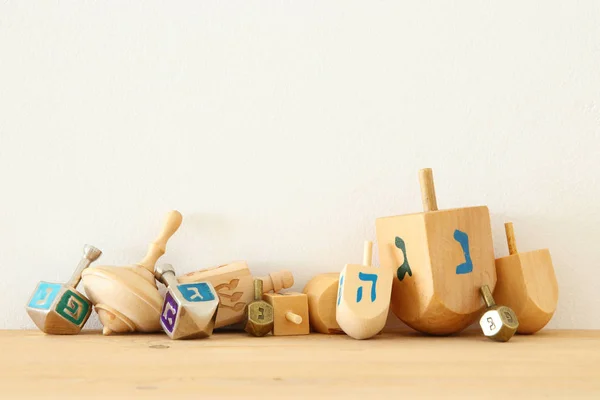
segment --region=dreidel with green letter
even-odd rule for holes
[[[378,334],[383,328],[386,322],[389,308],[393,277],[393,270],[389,268],[376,268],[371,266],[372,254],[372,241],[367,241],[364,248],[363,265],[347,264],[340,273],[338,289],[339,291],[336,306],[336,321],[344,332],[355,339],[368,339]]]
[[[26,306],[27,313],[39,329],[48,334],[75,334],[79,333],[89,317],[92,307],[91,302],[83,295],[76,290],[77,286],[81,279],[81,273],[86,268],[102,254],[100,250],[90,245],[84,245],[84,254],[70,280],[65,284],[41,281]]]
[[[461,331],[477,319],[483,308],[478,289],[486,284],[493,290],[496,284],[494,252],[489,212],[486,206],[438,210],[431,169],[422,169],[419,174],[424,212],[406,215],[380,218],[376,220],[376,227],[381,267],[394,269],[395,273],[391,298],[391,309],[404,323],[417,330],[428,334],[445,335]]]

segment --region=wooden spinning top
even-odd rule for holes
[[[124,267],[112,266],[99,266],[86,269],[81,276],[85,290],[89,298],[92,302],[103,326],[103,334],[108,335],[112,333],[124,333],[137,331],[144,332],[157,332],[161,330],[160,319],[160,314],[163,303],[163,297],[159,294],[154,277],[154,267],[157,260],[165,253],[167,241],[177,231],[182,221],[182,215],[176,210],[169,212],[160,234],[149,247],[146,256],[139,263]]]

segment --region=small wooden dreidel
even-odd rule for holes
[[[274,317],[273,306],[262,300],[263,290],[263,281],[260,279],[255,279],[253,284],[254,286],[254,300],[247,306],[247,321],[245,327],[245,331],[254,336],[261,337],[272,331],[274,324]]]
[[[48,334],[75,334],[79,333],[89,317],[92,307],[90,301],[83,295],[76,290],[83,271],[102,254],[100,250],[90,245],[85,245],[82,258],[71,278],[66,284],[53,283],[41,281],[26,306],[27,313],[39,329]]]
[[[303,292],[308,296],[309,315],[310,325],[313,331],[325,334],[334,334],[343,333],[339,325],[336,320],[336,304],[338,293],[339,279],[340,273],[325,273],[314,276],[304,287]]]
[[[171,264],[164,264],[155,268],[155,278],[168,287],[160,317],[160,322],[163,329],[171,339],[195,339],[208,337],[212,334],[216,318],[219,301],[218,295],[211,284],[206,282],[179,284],[175,276],[175,271]]]
[[[497,306],[488,285],[481,286],[481,294],[487,307],[486,311],[480,319],[480,325],[485,336],[486,336],[495,341],[505,342],[509,340],[517,330],[519,323],[517,317],[512,309],[506,306]]]
[[[273,307],[274,318],[273,332],[273,336],[305,335],[310,333],[308,303],[308,299],[306,294],[293,292],[288,292],[284,293],[269,293],[263,294],[263,299]]]
[[[461,331],[475,321],[483,309],[478,292],[481,286],[488,285],[492,290],[496,284],[496,277],[490,219],[488,208],[484,206],[443,210],[438,210],[431,169],[423,169],[419,173],[424,212],[377,219],[376,226],[381,266],[395,269],[395,275],[391,299],[391,309],[404,323],[421,332],[438,335],[445,335]]]
[[[544,249],[521,253],[518,252],[512,223],[506,223],[505,228],[510,255],[496,260],[496,269],[498,280],[494,293],[495,297],[500,304],[504,304],[513,309],[519,320],[519,326],[517,332],[521,334],[532,334],[543,328],[551,319],[556,309],[558,300],[558,286],[549,250]]]
[[[177,231],[182,221],[182,215],[177,211],[172,211],[168,213],[160,235],[149,247],[146,256],[139,263],[129,266],[122,267],[114,266],[98,266],[86,269],[82,274],[82,278],[85,290],[93,304],[103,326],[103,334],[135,332],[157,332],[161,330],[160,317],[163,304],[163,299],[157,288],[154,275],[154,267],[156,262],[165,252],[168,239]]]
[[[393,272],[391,268],[375,268],[371,266],[372,254],[372,241],[366,241],[364,250],[363,265],[347,264],[339,275],[339,292],[336,307],[336,320],[343,331],[348,335],[356,339],[367,339],[376,335],[384,328],[388,315],[393,277]]]
[[[253,277],[245,261],[239,261],[182,275],[177,278],[180,283],[208,282],[213,285],[220,299],[215,328],[218,328],[242,322],[244,321],[247,306],[253,299],[254,290]],[[293,286],[294,282],[293,274],[285,269],[259,278],[263,283],[264,294],[271,291],[277,292],[283,289]]]

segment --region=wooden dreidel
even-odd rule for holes
[[[325,273],[314,276],[306,285],[303,290],[308,299],[310,325],[313,331],[326,334],[332,334],[343,333],[339,325],[336,320],[336,304],[338,293],[339,279],[340,273]]]
[[[171,339],[188,339],[205,338],[212,334],[216,318],[219,299],[214,289],[210,283],[205,282],[182,284],[178,284],[172,264],[165,264],[155,268],[155,278],[168,287],[160,317],[160,322],[163,329]]]
[[[274,317],[273,306],[262,300],[263,290],[263,281],[260,279],[255,279],[253,283],[254,287],[254,300],[248,305],[246,313],[247,321],[245,327],[245,331],[254,336],[261,337],[272,331],[274,324]]]
[[[273,336],[305,335],[310,333],[308,303],[308,299],[306,294],[293,292],[288,292],[284,293],[269,293],[263,294],[263,299],[273,307],[274,317]]]
[[[496,260],[496,270],[498,279],[494,294],[495,298],[500,304],[504,304],[513,309],[519,320],[519,326],[517,332],[521,334],[532,334],[543,328],[550,320],[555,312],[558,300],[558,286],[549,250],[545,249],[521,253],[518,252],[512,223],[506,223],[505,228],[510,255]]]
[[[388,315],[393,277],[393,272],[391,268],[377,268],[371,267],[372,251],[372,241],[365,242],[363,265],[347,264],[339,275],[339,292],[336,307],[336,320],[343,331],[348,335],[356,339],[368,339],[379,333],[385,325]]]
[[[487,284],[492,290],[496,284],[496,277],[490,219],[488,208],[484,206],[444,210],[438,210],[431,168],[419,171],[424,212],[415,214],[377,219],[376,226],[381,266],[395,271],[391,300],[391,309],[404,323],[419,331],[431,334],[444,335],[461,331],[475,321],[482,311],[482,305],[479,295],[479,288]]]
[[[254,290],[253,277],[245,261],[240,261],[190,273],[177,278],[180,283],[208,282],[213,285],[220,299],[215,328],[218,328],[242,322],[244,321],[247,305],[253,300]],[[286,270],[282,270],[259,278],[263,283],[263,293],[271,291],[277,292],[283,289],[293,286],[294,280],[292,273]]]
[[[518,319],[513,310],[506,306],[497,306],[488,285],[481,286],[481,294],[487,307],[486,311],[480,319],[480,325],[485,336],[486,336],[495,341],[506,342],[512,337],[517,330],[519,323]]]
[[[104,326],[103,334],[134,332],[157,332],[161,330],[160,317],[163,304],[163,299],[158,290],[154,276],[154,267],[157,259],[165,253],[168,239],[177,231],[182,221],[182,215],[177,211],[171,211],[167,215],[162,231],[155,241],[150,245],[147,253],[143,260],[136,264],[124,267],[108,266],[99,266],[86,269],[82,274],[85,290],[93,304],[101,322]]]
[[[102,254],[100,250],[90,245],[85,245],[82,258],[71,278],[66,284],[53,283],[41,281],[26,306],[27,313],[39,329],[48,334],[75,334],[79,333],[89,317],[92,307],[90,301],[83,295],[76,290],[83,271]]]

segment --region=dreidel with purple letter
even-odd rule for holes
[[[391,308],[395,315],[413,329],[429,334],[444,335],[461,331],[477,319],[484,307],[478,290],[486,284],[492,291],[496,284],[496,273],[489,211],[486,206],[438,210],[431,169],[423,169],[419,174],[424,212],[400,216],[377,218],[376,227],[381,266],[394,269],[395,273],[391,298]]]
[[[551,319],[556,309],[558,300],[558,286],[549,250],[545,249],[518,253],[512,223],[506,223],[505,228],[510,255],[496,260],[496,268],[498,281],[494,292],[494,296],[498,302],[512,308],[519,320],[517,333],[524,334],[532,334],[543,328]]]
[[[53,283],[41,281],[26,306],[27,313],[39,329],[48,334],[75,334],[79,333],[89,317],[92,307],[91,302],[83,295],[76,290],[77,286],[81,279],[81,273],[85,269],[102,254],[100,250],[90,245],[85,245],[82,258],[71,278],[66,284]]]
[[[207,337],[212,334],[215,324],[219,302],[219,298],[211,283],[205,282],[179,284],[176,278],[174,268],[169,264],[164,264],[155,268],[155,278],[168,287],[160,317],[160,322],[163,329],[171,339],[194,339]]]
[[[372,254],[372,241],[367,241],[364,248],[363,265],[347,264],[341,272],[339,277],[338,296],[336,306],[336,320],[342,330],[348,335],[356,339],[368,339],[379,333],[383,328],[386,322],[389,308],[393,277],[393,269],[384,267],[376,268],[371,266]]]

